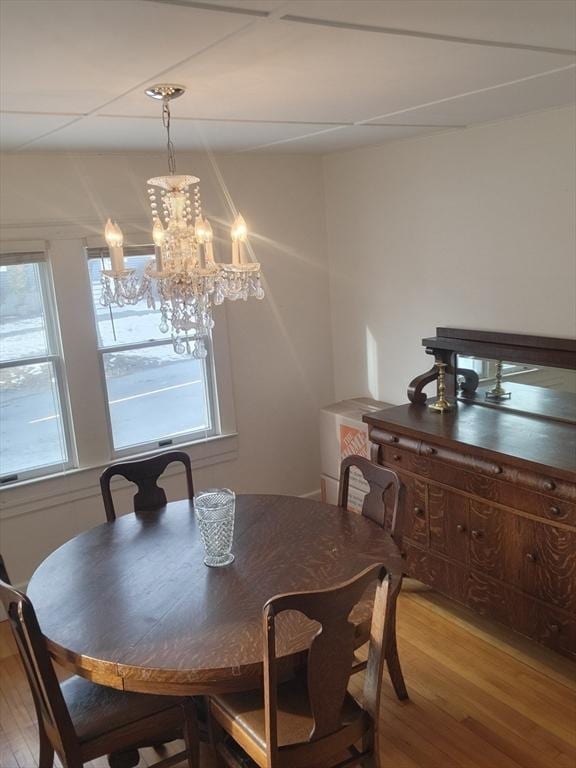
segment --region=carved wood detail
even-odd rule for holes
[[[405,451],[421,457],[433,459],[435,463],[429,465],[427,471],[425,462],[419,466],[425,471],[437,473],[443,471],[440,462],[451,465],[447,472],[453,472],[452,467],[470,471],[475,476],[468,476],[468,482],[477,487],[478,475],[512,483],[517,487],[530,490],[550,496],[550,505],[554,505],[553,499],[557,498],[576,503],[576,484],[549,476],[511,466],[501,461],[489,461],[475,453],[462,452],[375,427],[370,427],[370,440],[383,446],[394,446],[394,452]],[[490,484],[483,487],[489,488]],[[484,495],[483,491],[478,495]]]
[[[425,404],[427,400],[427,394],[422,390],[429,384],[438,379],[438,369],[434,364],[429,370],[414,378],[409,384],[407,394],[408,398],[412,403],[419,404]]]

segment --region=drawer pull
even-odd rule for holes
[[[398,443],[399,441],[399,437],[395,436],[391,436],[390,438],[390,442],[393,443]]]
[[[477,540],[482,539],[484,535],[482,531],[477,529],[473,529],[471,532],[472,537]]]
[[[556,485],[552,480],[548,480],[543,483],[543,488],[548,491],[552,491],[556,489]]]
[[[549,626],[549,627],[551,633],[556,635],[560,634],[562,630],[562,626],[558,623],[554,623]]]
[[[398,454],[393,454],[393,459],[396,461],[400,461],[402,457]]]
[[[559,516],[563,513],[562,512],[560,508],[556,506],[551,506],[549,509],[550,513],[554,516]]]
[[[494,474],[501,474],[503,471],[502,467],[498,465],[495,465],[494,468]]]
[[[423,453],[427,455],[434,455],[437,453],[437,449],[431,446],[425,446],[423,450]]]
[[[531,552],[527,552],[525,556],[528,561],[532,563],[536,563],[537,561],[537,555]]]
[[[465,526],[461,524],[457,524],[456,527],[457,532],[461,534],[462,534],[466,532],[466,528]]]
[[[425,515],[425,510],[417,506],[415,507],[414,508],[414,513],[416,517],[423,518]]]

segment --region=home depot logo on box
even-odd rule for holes
[[[366,431],[360,428],[352,427],[340,424],[340,455],[341,459],[354,454],[369,458],[368,440]]]

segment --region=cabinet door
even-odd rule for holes
[[[470,509],[469,523],[470,527],[470,565],[481,570],[484,574],[506,582],[511,582],[511,563],[514,558],[514,549],[517,545],[510,534],[510,522],[511,514],[470,499],[469,505]]]
[[[514,538],[518,543],[517,560],[514,574],[517,586],[525,592],[551,604],[576,613],[576,533],[562,528],[516,516],[514,523]]]
[[[428,513],[430,537],[430,549],[444,554],[450,558],[465,564],[468,560],[468,545],[469,535],[468,512],[468,499],[465,497],[441,487],[430,484],[428,488]]]
[[[412,477],[403,473],[398,473],[401,480],[405,487],[405,501],[404,508],[402,512],[402,534],[405,539],[426,547],[428,544],[428,524],[426,504],[426,484],[420,480]]]

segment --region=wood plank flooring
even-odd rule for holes
[[[398,703],[386,676],[384,680],[380,730],[382,768],[576,768],[576,665],[496,625],[459,608],[432,592],[419,589],[409,584],[400,598],[398,626],[400,653],[411,701]],[[32,702],[20,664],[6,638],[6,625],[0,625],[0,768],[37,768],[36,726]],[[142,750],[140,768],[152,765],[158,757],[153,750]],[[202,768],[215,768],[208,749],[203,749]],[[109,768],[104,757],[89,764],[90,768]],[[351,691],[358,691],[362,682],[362,674],[351,681]],[[181,749],[181,744],[169,745],[169,753]]]

